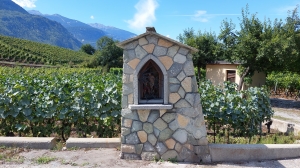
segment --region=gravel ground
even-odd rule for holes
[[[23,159],[23,163],[19,164],[16,164],[12,162],[4,162],[0,163],[0,168],[37,168],[41,167],[46,168],[72,168],[83,167],[87,168],[92,167],[118,168],[125,167],[136,168],[134,167],[157,168],[165,167],[168,168],[196,168],[205,167],[212,168],[221,167],[221,168],[225,167],[229,168],[234,167],[265,167],[280,168],[289,167],[293,168],[300,167],[300,158],[295,159],[283,160],[260,161],[258,162],[254,161],[246,162],[238,162],[232,163],[228,162],[205,164],[199,164],[177,163],[173,163],[165,161],[159,162],[150,161],[132,160],[124,160],[119,158],[120,151],[113,149],[93,149],[89,150],[83,149],[79,149],[81,150],[65,151],[34,150],[26,151],[19,153],[19,159]],[[37,163],[39,158],[53,158],[53,161],[46,164]]]

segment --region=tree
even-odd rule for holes
[[[93,55],[95,52],[96,51],[94,47],[89,44],[85,44],[81,46],[81,51],[82,51],[90,55]]]
[[[123,63],[122,57],[123,53],[123,50],[120,48],[116,46],[117,41],[115,41],[111,38],[106,36],[104,36],[97,41],[97,48],[99,52],[98,56],[99,65],[104,66],[109,70],[112,67],[122,67]]]
[[[262,72],[260,71],[266,72],[286,67],[298,54],[296,48],[295,37],[294,39],[295,31],[291,29],[291,23],[282,24],[284,23],[280,20],[275,20],[273,24],[269,19],[262,22],[257,18],[255,14],[250,15],[248,9],[248,4],[245,10],[242,8],[242,16],[239,30],[235,30],[235,25],[227,21],[228,20],[223,21],[219,38],[223,42],[224,54],[225,57],[232,62],[237,62],[241,63],[240,68],[240,73],[241,79],[237,90],[241,90],[246,77],[252,77],[255,71]]]
[[[212,63],[220,59],[221,53],[220,43],[219,43],[217,38],[215,34],[208,32],[204,32],[203,34],[200,30],[197,35],[195,33],[193,29],[194,28],[189,28],[185,30],[184,30],[183,34],[179,34],[178,38],[180,42],[188,45],[198,49],[199,51],[193,55],[193,62],[194,64],[197,68],[198,72],[198,77],[199,81],[202,77],[201,78],[200,68],[201,68],[205,69],[207,63]]]

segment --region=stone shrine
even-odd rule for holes
[[[201,106],[199,93],[192,60],[192,53],[198,50],[156,33],[155,27],[147,27],[146,33],[140,35],[122,42],[117,45],[124,49],[123,54],[123,78],[121,140],[121,158],[126,159],[141,159],[145,160],[164,159],[162,160],[175,159],[178,161],[191,162],[210,162],[211,160],[208,145],[206,128]]]

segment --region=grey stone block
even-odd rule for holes
[[[162,117],[162,118],[165,122],[169,123],[175,119],[176,118],[176,114],[174,113],[165,113]]]
[[[175,105],[175,108],[182,108],[191,107],[191,105],[184,99],[179,100]]]
[[[124,50],[123,53],[123,57],[124,63],[127,63],[135,58],[136,58],[135,53],[135,51],[133,50]]]
[[[157,36],[149,35],[147,36],[146,37],[146,38],[148,41],[150,45],[151,43],[157,45],[158,43],[158,37]]]
[[[156,152],[143,152],[141,155],[142,160],[151,161],[160,159],[160,155]]]
[[[176,62],[182,64],[186,62],[186,56],[178,53],[174,56],[174,62]]]
[[[160,157],[164,160],[175,159],[179,157],[177,152],[174,150],[169,150]]]
[[[179,46],[173,46],[169,48],[167,54],[168,56],[173,57],[176,55],[179,49]]]
[[[135,120],[139,120],[137,112],[135,110],[127,109],[122,109],[121,113],[122,117]]]
[[[133,121],[132,125],[131,132],[135,132],[139,131],[143,129],[143,123],[139,121]]]
[[[169,88],[170,92],[173,93],[177,92],[179,90],[180,86],[179,84],[171,84]]]
[[[173,134],[173,138],[182,144],[186,143],[187,139],[187,134],[186,130],[180,129],[179,129]]]
[[[168,149],[164,144],[163,142],[158,142],[156,146],[157,152],[161,155],[165,153]]]
[[[133,74],[134,70],[127,64],[125,62],[123,65],[123,73],[128,74]]]
[[[157,110],[151,110],[151,111],[147,120],[149,123],[154,123],[160,116],[160,112]]]
[[[132,133],[126,136],[126,144],[139,144],[140,142],[136,132],[135,132],[133,133]]]
[[[168,49],[164,47],[159,46],[155,46],[153,53],[153,55],[157,56],[157,57],[161,56],[165,56],[167,53],[167,51]]]
[[[173,131],[171,129],[167,128],[162,131],[160,133],[158,140],[161,141],[165,141],[170,138],[173,133]]]
[[[169,83],[172,84],[180,84],[180,81],[176,78],[169,78]]]
[[[187,55],[189,53],[189,49],[181,47],[178,52],[179,53],[183,55]]]
[[[148,54],[147,51],[145,51],[142,47],[138,45],[135,50],[136,56],[136,58],[142,59],[143,58]]]
[[[124,153],[121,155],[123,155],[122,159],[129,160],[141,160],[141,159],[140,155],[136,154],[128,154]]]
[[[123,48],[129,50],[131,49],[133,49],[138,45],[138,41],[134,41],[129,43]]]
[[[143,126],[143,130],[149,134],[153,133],[153,125],[150,123],[144,123]]]
[[[154,147],[155,143],[156,145],[157,139],[154,135],[155,134],[149,134],[148,137],[148,142],[152,144]]]
[[[175,77],[182,71],[183,65],[179,63],[174,62],[174,63],[170,68],[168,71],[169,77]]]
[[[147,143],[144,143],[143,151],[148,152],[154,152],[155,150],[155,149],[149,142],[145,142]]]
[[[188,76],[194,76],[195,75],[193,63],[192,61],[187,61],[185,64],[183,69],[187,77]]]

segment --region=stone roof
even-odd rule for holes
[[[148,35],[154,35],[159,37],[163,39],[171,42],[176,44],[177,45],[181,47],[187,48],[187,49],[191,50],[192,53],[198,52],[198,49],[189,46],[172,39],[157,33],[156,32],[155,28],[153,27],[147,27],[147,32],[139,35],[135,37],[129,39],[121,42],[117,44],[118,47],[123,48],[129,43],[139,39]]]

